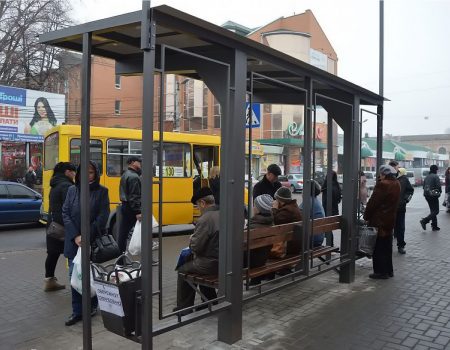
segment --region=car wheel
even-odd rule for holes
[[[290,186],[291,192],[291,193],[295,193],[295,186],[293,185]]]

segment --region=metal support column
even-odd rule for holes
[[[90,129],[91,75],[91,53],[92,33],[83,33],[83,40],[82,72],[81,77],[82,84],[81,91],[82,104],[81,109],[81,157],[80,161],[81,171],[81,195],[80,199],[81,205],[81,227],[82,259],[82,304],[83,326],[83,349],[90,350],[92,346],[91,311],[90,282],[90,225],[89,184],[89,166],[90,154],[89,150],[90,142]]]
[[[334,149],[333,140],[333,119],[328,112],[327,125],[327,184],[326,182],[327,190],[327,207],[325,208],[326,216],[330,216],[334,214],[332,212],[333,188],[332,182],[333,160],[333,153]],[[334,246],[334,240],[333,233],[328,232],[326,235],[326,245],[330,246]]]
[[[142,187],[141,191],[142,195],[141,207],[142,213],[142,232],[147,233],[152,232],[152,188],[153,166],[153,118],[154,96],[154,77],[155,55],[156,24],[153,20],[150,7],[150,1],[143,0],[142,5],[141,32],[141,48],[143,51],[143,103],[142,126]],[[142,248],[142,350],[153,350],[152,335],[153,331],[152,314],[152,279],[153,275],[152,270],[152,234],[142,234],[141,240]]]
[[[379,11],[380,9],[379,17],[380,21],[379,26],[379,90],[379,95],[382,96],[384,95],[384,0],[380,0],[380,4]],[[377,108],[377,166],[377,176],[378,174],[378,168],[382,165],[383,139],[383,105],[378,105]]]
[[[307,90],[304,118],[304,136],[303,159],[303,177],[304,181],[303,196],[303,213],[311,213],[312,202],[311,197],[312,180],[311,179],[312,169],[311,164],[312,158],[311,156],[313,151],[312,146],[312,139],[313,137],[312,126],[313,111],[316,107],[313,103],[313,80],[309,77],[305,77],[305,87]],[[308,245],[305,251],[309,251],[311,240],[311,219],[306,214],[303,218],[303,230],[304,234],[307,238]]]
[[[242,263],[242,250],[243,240],[242,229],[244,225],[244,202],[243,197],[245,170],[245,114],[246,92],[247,60],[245,53],[235,50],[231,70],[231,78],[230,98],[227,108],[227,113],[224,114],[222,130],[222,156],[221,177],[225,175],[225,181],[221,183],[221,194],[227,194],[221,197],[220,230],[220,236],[226,235],[226,246],[220,245],[220,256],[227,258],[219,260],[221,264],[226,264],[225,271],[221,265],[219,273],[221,278],[226,278],[225,295],[227,301],[231,303],[231,308],[221,313],[218,320],[218,340],[231,344],[242,338]]]
[[[350,283],[354,281],[355,275],[355,259],[356,241],[355,237],[356,233],[356,215],[358,208],[358,182],[359,178],[358,173],[360,165],[360,148],[354,145],[359,145],[360,135],[360,121],[359,123],[360,100],[359,96],[355,96],[353,106],[351,110],[351,118],[345,128],[344,141],[344,186],[343,207],[342,211],[343,223],[343,228],[341,232],[341,255],[346,255],[351,259],[351,263],[341,267],[339,281],[345,283]]]

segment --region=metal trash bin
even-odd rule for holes
[[[123,265],[112,264],[105,266],[95,264],[91,264],[97,296],[102,317],[105,328],[114,333],[124,337],[129,337],[136,333],[136,318],[140,318],[140,314],[136,313],[137,307],[136,298],[137,294],[141,289],[141,273],[140,263],[131,261],[128,257],[124,258],[128,261]],[[122,255],[116,261],[123,257]]]

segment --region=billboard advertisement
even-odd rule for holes
[[[65,117],[65,95],[4,86],[0,86],[0,140],[30,142],[43,142],[43,136],[47,130],[56,125],[64,123]]]

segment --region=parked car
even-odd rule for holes
[[[288,173],[287,178],[289,182],[289,186],[291,190],[292,193],[298,192],[302,192],[303,190],[303,174],[299,173],[301,174],[289,174]]]
[[[441,185],[445,185],[445,175],[443,174],[438,174],[438,177],[439,175]]]
[[[0,224],[27,223],[39,222],[40,216],[40,210],[42,202],[42,196],[37,192],[19,183],[4,181],[0,181]]]
[[[415,172],[414,173],[415,177],[415,185],[418,186],[422,186],[425,178],[429,173],[429,168],[412,168],[408,170]]]
[[[366,177],[367,180],[366,185],[369,190],[373,190],[375,186],[376,182],[376,172],[372,171],[364,171],[364,173]]]

